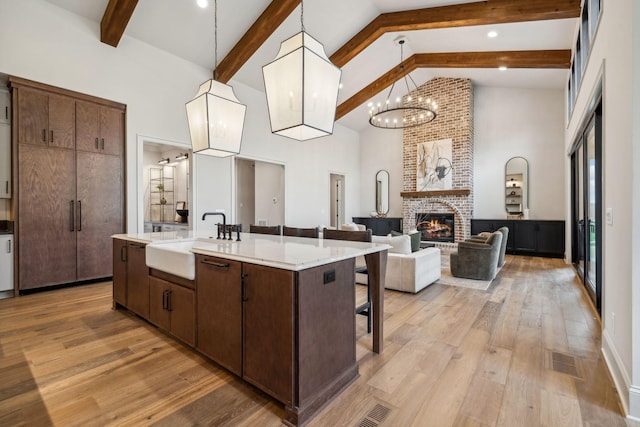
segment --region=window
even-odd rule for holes
[[[595,33],[599,19],[600,15],[601,7],[601,0],[589,0],[590,14],[591,19],[590,20],[590,35],[591,41],[595,37]]]
[[[572,60],[569,81],[567,87],[567,98],[568,96],[567,111],[568,117],[570,118],[574,108],[583,74],[586,68],[591,46],[593,45],[597,28],[601,13],[602,4],[602,0],[585,0],[582,6],[574,54]]]

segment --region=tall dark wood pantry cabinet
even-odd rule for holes
[[[14,178],[18,190],[14,197],[14,217],[16,221],[16,260],[18,287],[21,291],[112,276],[112,254],[111,235],[124,231],[124,176],[125,105],[10,76],[9,83],[12,90],[13,112],[13,128]]]

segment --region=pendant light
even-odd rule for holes
[[[202,84],[193,100],[189,101],[186,107],[193,152],[218,157],[228,157],[239,153],[240,149],[246,110],[246,105],[241,104],[235,95],[231,86],[212,79]],[[214,0],[214,33],[215,59],[214,74],[217,67],[217,0]]]
[[[401,129],[419,126],[426,124],[434,120],[437,114],[437,105],[435,101],[429,98],[424,99],[421,97],[414,99],[408,94],[419,89],[409,73],[404,73],[404,63],[403,46],[406,41],[406,37],[400,36],[393,41],[400,46],[400,65],[398,78],[393,83],[385,100],[376,104],[372,102],[368,103],[369,111],[369,123],[374,127],[386,129]],[[402,78],[408,95],[402,96],[397,96],[393,104],[393,92],[396,85]],[[407,77],[414,86],[410,87]]]
[[[303,19],[304,11],[303,1],[301,1],[301,32],[282,42],[276,58],[262,68],[272,133],[302,141],[332,134],[334,125],[341,70],[330,62],[321,43],[305,32]]]

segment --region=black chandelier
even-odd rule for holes
[[[398,78],[392,85],[390,90],[384,102],[379,102],[375,105],[372,101],[368,104],[369,110],[369,123],[376,127],[386,129],[398,129],[409,128],[423,125],[432,121],[436,118],[437,103],[429,98],[423,99],[421,96],[415,99],[410,95],[406,95],[404,101],[400,95],[395,100],[395,106],[391,101],[394,88],[397,82],[403,79],[408,93],[413,92],[409,85],[409,79],[413,85],[413,91],[417,90],[417,85],[408,73],[404,73],[403,52],[403,46],[406,41],[405,36],[400,36],[394,42],[400,46],[401,54],[400,69]]]

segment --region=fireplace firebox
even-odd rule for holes
[[[426,241],[451,242],[455,242],[455,216],[451,213],[416,213],[416,228],[421,234],[421,240]]]

